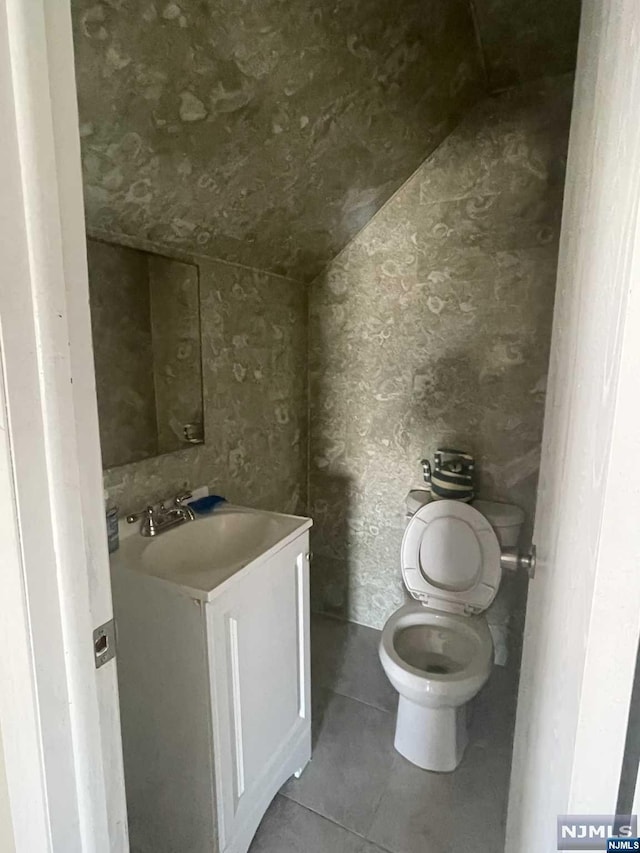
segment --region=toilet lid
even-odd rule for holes
[[[477,613],[487,609],[497,593],[501,577],[500,555],[501,551],[497,537],[488,520],[473,507],[458,501],[442,500],[432,502],[422,507],[412,516],[406,528],[401,549],[401,561],[404,583],[411,595],[431,608],[460,613]]]

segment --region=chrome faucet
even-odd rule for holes
[[[186,492],[175,495],[172,506],[166,507],[163,502],[157,510],[150,504],[145,509],[127,516],[127,523],[134,523],[141,520],[140,529],[141,536],[152,537],[186,522],[195,520],[195,514],[189,505],[185,503],[192,496],[190,492]]]

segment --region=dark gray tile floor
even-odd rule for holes
[[[300,779],[289,779],[270,807],[257,832],[249,853],[453,853],[502,853],[503,847],[516,692],[513,674],[495,666],[489,682],[471,706],[470,743],[460,767],[452,774],[438,774],[420,770],[394,751],[393,742],[397,698],[378,661],[379,631],[321,616],[312,616],[313,757]]]

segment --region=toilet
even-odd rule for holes
[[[408,520],[401,548],[401,565],[404,584],[414,601],[398,609],[387,621],[383,629],[379,647],[380,660],[387,676],[399,695],[394,746],[397,751],[418,767],[431,771],[450,772],[460,764],[468,740],[466,715],[467,705],[486,683],[493,664],[493,641],[484,613],[497,594],[502,574],[500,559],[502,547],[516,547],[524,515],[518,506],[477,500],[472,505],[452,500],[435,500],[425,497],[425,501]]]

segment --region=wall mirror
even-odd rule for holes
[[[90,301],[103,469],[109,468],[204,443],[199,283],[197,266],[140,250],[90,239],[87,243]]]

